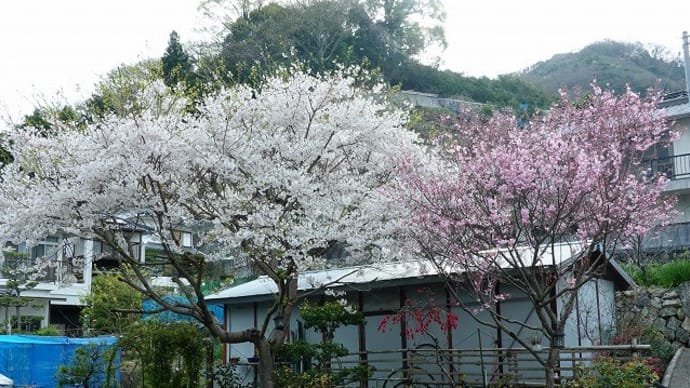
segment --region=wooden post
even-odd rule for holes
[[[482,387],[486,388],[487,384],[487,377],[484,364],[483,355],[483,349],[480,330],[479,328],[477,329],[479,346],[480,360],[480,365],[482,380]]]
[[[360,322],[358,326],[359,346],[359,368],[364,367],[368,368],[368,355],[366,345],[366,327],[364,322]],[[364,301],[363,294],[360,290],[358,293],[358,307],[360,312],[364,313]],[[366,377],[360,380],[360,388],[368,388],[368,378]]]

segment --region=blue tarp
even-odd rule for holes
[[[115,344],[117,339],[112,336],[85,338],[76,338],[49,336],[10,335],[0,335],[0,372],[14,381],[15,386],[50,387],[57,387],[56,375],[60,365],[70,365],[77,348],[91,344],[107,347]],[[119,353],[115,362],[119,365]],[[116,377],[119,383],[119,372]]]
[[[158,320],[162,322],[197,322],[195,319],[189,316],[175,313],[170,311],[162,311],[164,312],[152,313],[144,313],[144,319],[156,318]],[[223,305],[207,305],[210,312],[213,313],[219,322],[223,322]],[[160,309],[160,305],[151,299],[143,301],[143,311],[155,311]],[[189,303],[185,297],[181,296],[163,296],[165,301],[172,304],[176,303],[185,304]]]

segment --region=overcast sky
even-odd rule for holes
[[[185,41],[196,37],[194,30],[204,20],[196,10],[197,0],[0,0],[0,112],[10,112],[16,119],[18,112],[26,113],[35,103],[37,96],[54,96],[60,89],[71,100],[88,96],[99,76],[121,63],[133,63],[141,59],[161,56],[165,49],[170,31],[177,30]],[[690,30],[690,1],[625,2],[601,0],[558,1],[554,0],[471,0],[445,0],[447,13],[446,34],[449,46],[441,56],[441,66],[469,75],[490,77],[519,70],[559,53],[576,51],[593,42],[605,39],[660,44],[666,46],[672,54],[680,54],[682,30]]]

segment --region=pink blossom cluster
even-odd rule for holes
[[[410,226],[423,254],[438,262],[480,275],[488,274],[498,268],[526,268],[555,264],[554,243],[565,241],[587,241],[604,244],[608,250],[629,236],[644,234],[656,225],[668,222],[674,215],[674,198],[662,194],[668,178],[659,174],[654,175],[642,162],[643,152],[653,145],[667,145],[676,136],[656,107],[660,94],[650,91],[645,98],[629,90],[619,96],[594,85],[590,93],[576,101],[571,101],[565,93],[549,112],[535,117],[528,125],[522,127],[510,112],[496,112],[489,117],[476,115],[470,112],[460,115],[452,141],[445,137],[434,150],[435,164],[422,167],[407,159],[400,163],[405,174],[398,193],[411,209]],[[484,276],[478,276],[476,288],[482,287]],[[584,244],[583,249],[592,249],[592,244]]]
[[[432,326],[436,325],[444,332],[458,328],[458,316],[451,311],[449,306],[440,306],[434,299],[434,293],[427,288],[417,289],[418,294],[424,295],[422,300],[407,298],[405,304],[399,311],[394,314],[385,316],[380,322],[377,327],[379,331],[384,332],[392,326],[397,326],[404,322],[405,326],[404,334],[408,339],[412,339],[417,335],[422,335],[428,333]]]

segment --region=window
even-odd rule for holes
[[[111,247],[104,243],[98,240],[93,240],[93,255],[98,258],[109,259],[115,259],[114,251]],[[129,244],[132,252],[132,256],[137,260],[139,260],[141,256],[141,236],[139,233],[135,233],[130,236]]]
[[[192,247],[192,237],[191,232],[181,231],[177,230],[172,232],[174,239],[176,239],[182,247]]]
[[[54,237],[50,237],[27,249],[26,243],[20,243],[16,250],[20,253],[26,254],[32,261],[38,258],[55,255],[58,245],[58,238]]]

